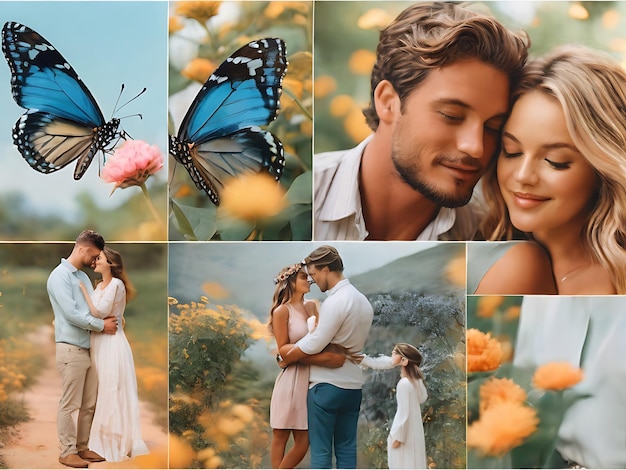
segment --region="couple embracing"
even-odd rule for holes
[[[57,412],[57,429],[61,450],[59,462],[72,468],[87,468],[90,462],[117,461],[149,452],[141,437],[136,379],[132,352],[123,330],[123,316],[126,303],[135,292],[127,278],[120,254],[106,246],[102,236],[89,229],[78,234],[71,254],[52,271],[47,281],[47,289],[54,313],[56,352],[56,364],[62,380],[62,393]],[[86,267],[90,267],[103,278],[94,290],[86,273],[81,270]],[[74,415],[78,411],[77,421]]]
[[[402,342],[395,346],[391,357],[371,358],[362,353],[373,319],[373,309],[367,298],[344,277],[342,258],[334,247],[325,245],[315,250],[301,262],[283,268],[274,281],[276,285],[270,316],[269,328],[275,337],[278,349],[277,360],[282,370],[276,380],[270,404],[270,425],[273,430],[271,453],[272,468],[295,468],[305,456],[310,444],[312,468],[332,468],[333,452],[337,468],[357,468],[357,430],[364,379],[362,367],[375,368],[391,368],[401,366],[401,378],[397,388],[398,409],[392,424],[388,441],[388,460],[390,468],[426,468],[426,458],[420,406],[428,397],[420,368],[423,357],[414,346]],[[309,276],[327,296],[319,311],[316,303],[305,299],[304,295],[310,291]],[[295,445],[286,453],[287,442],[292,434]]]

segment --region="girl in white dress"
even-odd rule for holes
[[[98,396],[89,441],[89,449],[101,455],[109,462],[117,462],[150,452],[141,437],[136,377],[132,352],[123,328],[118,328],[116,335],[91,334],[91,356],[96,368],[98,377]],[[123,325],[123,317],[126,301],[133,297],[134,290],[127,277],[120,254],[106,246],[96,260],[94,271],[102,275],[102,280],[96,287],[91,298],[83,285],[81,285],[92,314],[97,317],[102,318],[113,316],[117,317],[119,325]]]
[[[397,343],[394,348],[391,357],[381,356],[374,358],[365,355],[360,363],[364,366],[374,369],[383,369],[401,366],[401,378],[396,387],[397,408],[388,437],[388,465],[390,469],[427,469],[424,432],[420,405],[424,403],[428,396],[424,381],[424,376],[420,368],[422,361],[421,353],[412,345],[405,343]]]

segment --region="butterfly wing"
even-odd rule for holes
[[[284,154],[283,147],[278,138],[258,127],[268,124],[276,117],[283,80],[287,65],[285,43],[279,38],[266,38],[246,44],[224,61],[205,83],[190,107],[183,120],[177,137],[170,139],[170,153],[185,166],[198,188],[205,191],[215,204],[219,204],[218,192],[228,178],[244,172],[267,170],[280,179],[284,165]],[[186,146],[189,151],[182,150]]]
[[[13,141],[24,158],[35,170],[44,173],[55,171],[78,159],[74,177],[78,180],[90,164],[98,150],[105,150],[118,133],[119,120],[106,122],[93,96],[64,57],[43,37],[28,27],[14,22],[7,22],[2,29],[2,49],[12,74],[11,83],[13,97],[17,104],[27,110],[13,128]]]

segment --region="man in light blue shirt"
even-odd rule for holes
[[[87,468],[90,462],[104,461],[102,457],[88,449],[88,442],[97,396],[97,373],[91,363],[90,352],[90,330],[114,335],[117,330],[117,320],[113,317],[101,319],[92,316],[80,286],[81,281],[91,291],[91,280],[80,268],[90,267],[104,247],[104,239],[96,232],[87,229],[79,234],[70,256],[59,264],[50,274],[47,284],[47,289],[54,315],[56,350],[56,364],[62,379],[63,389],[57,412],[57,430],[62,449],[59,459],[60,463],[73,468]],[[78,420],[76,425],[71,415],[78,410]]]
[[[333,446],[337,468],[356,468],[357,429],[364,379],[362,368],[347,360],[340,368],[328,368],[314,365],[310,365],[309,390],[307,400],[309,436],[312,468],[332,468]],[[352,285],[343,275],[343,262],[336,249],[326,245],[314,250],[305,260],[308,272],[322,292],[327,292],[328,297],[322,304],[316,329],[301,339],[285,356],[285,362],[294,362],[308,355],[319,353],[330,343],[341,345],[353,354],[361,352],[367,339],[373,318],[373,309],[367,298]]]

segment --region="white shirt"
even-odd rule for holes
[[[369,234],[364,222],[359,186],[359,172],[363,151],[373,136],[370,136],[353,149],[316,154],[314,161],[314,240],[365,240]],[[453,209],[442,207],[436,216],[415,240],[472,240],[476,233],[481,214],[476,203],[471,202],[465,206]]]
[[[315,330],[299,340],[297,344],[301,351],[310,355],[319,353],[330,343],[339,344],[354,353],[361,352],[368,337],[373,317],[373,309],[367,298],[352,285],[348,279],[343,279],[327,292],[328,297],[321,305],[318,324]],[[364,381],[364,377],[361,367],[347,360],[342,367],[334,369],[311,365],[309,381],[311,387],[318,383],[328,383],[344,389],[361,389]]]

